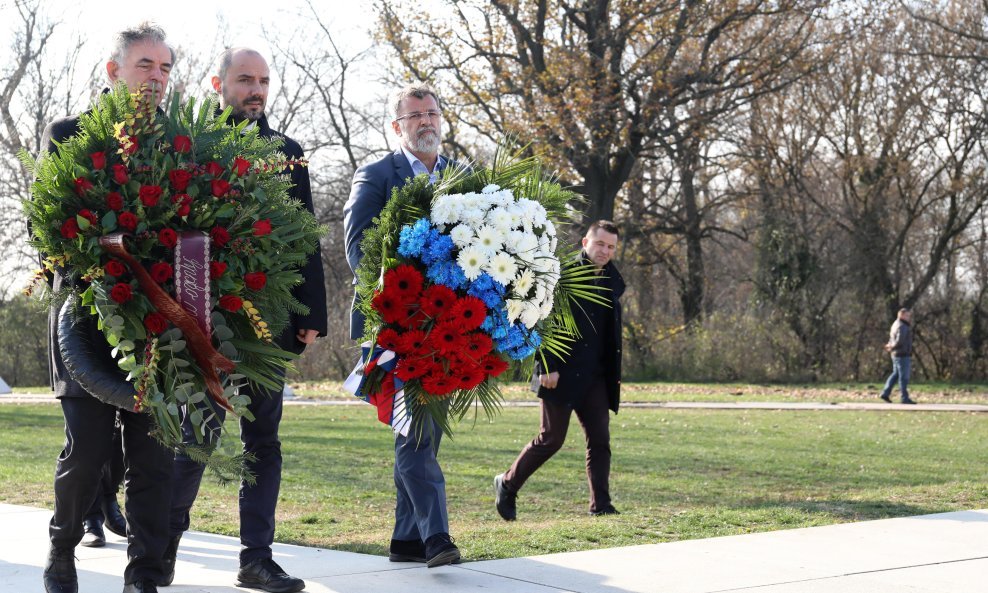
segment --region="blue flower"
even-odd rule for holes
[[[452,261],[435,262],[427,268],[426,275],[429,280],[435,284],[442,284],[454,290],[461,289],[467,285],[467,280],[462,270],[456,262]]]
[[[422,261],[427,265],[444,262],[451,260],[451,255],[455,246],[450,236],[438,232],[435,229],[429,236],[428,240],[422,251],[421,256]]]
[[[420,257],[429,237],[430,231],[433,230],[429,221],[427,218],[421,218],[413,225],[406,225],[400,230],[398,253],[405,257]]]

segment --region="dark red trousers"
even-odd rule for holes
[[[611,452],[610,447],[608,398],[604,381],[600,379],[595,381],[581,402],[573,408],[541,399],[541,424],[538,436],[523,449],[504,477],[504,484],[509,490],[517,492],[533,474],[561,448],[565,442],[572,412],[574,411],[584,431],[586,444],[586,469],[590,492],[590,512],[595,512],[611,505],[609,490],[609,479]]]

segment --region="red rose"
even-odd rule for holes
[[[126,268],[120,261],[116,260],[110,260],[105,264],[104,269],[105,273],[110,276],[116,277],[120,277],[126,273]]]
[[[229,242],[231,237],[226,229],[222,227],[215,227],[210,230],[210,236],[213,243],[218,247],[223,247]]]
[[[79,211],[79,215],[88,221],[92,225],[97,224],[98,220],[97,216],[91,211],[87,209],[83,209]]]
[[[264,219],[256,221],[253,225],[253,235],[259,237],[264,236],[270,234],[272,230],[270,219]]]
[[[136,136],[128,136],[124,142],[122,143],[124,148],[124,152],[129,155],[133,155],[138,151],[139,147]]]
[[[69,219],[64,222],[61,228],[61,233],[64,238],[69,239],[74,239],[78,236],[79,228],[78,223],[74,217]]]
[[[249,290],[258,291],[263,289],[266,284],[266,274],[263,272],[251,272],[244,275],[245,284]]]
[[[239,156],[235,158],[232,169],[238,177],[243,177],[249,169],[252,164],[248,161]]]
[[[111,290],[110,295],[111,299],[116,302],[121,304],[131,300],[133,294],[130,285],[125,283],[117,283]]]
[[[85,178],[76,178],[74,181],[75,190],[78,196],[82,196],[87,191],[93,188],[93,184],[89,180]]]
[[[139,192],[139,197],[144,206],[149,207],[156,206],[162,194],[162,187],[155,185],[141,185]]]
[[[134,230],[138,223],[137,216],[130,212],[122,212],[118,217],[118,225],[122,228],[129,230]]]
[[[172,197],[172,203],[179,203],[179,205],[176,212],[178,216],[182,217],[186,216],[191,212],[192,198],[187,194],[177,194]]]
[[[209,273],[211,278],[218,278],[222,276],[225,272],[227,268],[227,264],[223,262],[211,261],[209,265]]]
[[[243,302],[237,295],[228,294],[219,298],[218,305],[227,311],[234,312],[238,311],[242,308]]]
[[[93,169],[97,170],[101,170],[105,168],[106,162],[105,152],[100,151],[89,154],[93,164]]]
[[[172,169],[168,175],[172,188],[177,192],[184,192],[188,186],[193,177],[192,172],[182,169]]]
[[[129,179],[127,169],[125,165],[121,164],[116,164],[112,166],[114,181],[120,185],[126,184]]]
[[[230,183],[224,180],[220,179],[215,179],[211,181],[211,189],[212,195],[218,198],[225,196],[229,192],[231,185]]]
[[[151,276],[155,281],[155,282],[162,283],[172,278],[173,274],[173,270],[172,266],[164,262],[157,262],[152,264],[149,271]]]
[[[106,196],[106,203],[108,208],[114,211],[120,211],[123,207],[123,199],[120,193],[116,192],[109,192]]]
[[[224,169],[218,162],[212,161],[206,165],[205,170],[206,172],[214,177],[219,177],[224,173]]]
[[[177,232],[169,228],[163,228],[158,233],[158,239],[161,244],[167,248],[171,248],[175,246],[177,242]]]
[[[144,319],[144,325],[148,332],[155,335],[163,333],[167,327],[167,319],[161,314],[157,312],[150,312]]]
[[[173,141],[173,147],[175,152],[184,154],[190,151],[192,147],[191,143],[191,139],[187,136],[181,135],[176,135]]]

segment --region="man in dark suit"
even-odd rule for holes
[[[547,368],[537,365],[538,395],[541,399],[541,424],[538,436],[524,448],[508,471],[495,477],[495,507],[501,517],[508,521],[516,519],[516,494],[531,475],[557,452],[564,444],[572,412],[576,413],[586,435],[586,468],[590,492],[589,514],[596,516],[619,513],[612,504],[609,489],[610,457],[609,409],[617,413],[620,398],[621,354],[621,308],[619,300],[626,288],[623,280],[612,261],[619,238],[618,228],[610,221],[597,221],[591,225],[582,241],[584,263],[597,267],[595,283],[606,289],[599,294],[609,301],[608,305],[584,301],[572,309],[580,338],[572,344],[569,356],[562,359],[547,352],[545,356]]]
[[[279,593],[300,592],[305,586],[303,580],[289,576],[272,558],[276,506],[280,488],[282,459],[278,430],[282,415],[283,385],[273,391],[255,385],[250,392],[251,402],[248,407],[254,418],[253,422],[241,418],[240,431],[244,453],[253,455],[257,459],[247,467],[256,477],[256,484],[241,483],[239,500],[241,549],[237,585]],[[265,113],[270,77],[267,61],[256,51],[246,48],[230,48],[219,57],[217,75],[210,79],[214,88],[220,95],[222,108],[233,107],[231,123],[236,124],[246,120],[257,126],[262,137],[280,137],[283,141],[282,152],[291,160],[304,159],[303,151],[297,142],[270,128]],[[307,315],[292,314],[289,327],[275,340],[279,348],[299,354],[318,337],[327,335],[326,295],[321,255],[319,249],[308,258],[300,273],[305,281],[293,289],[293,296],[310,309]],[[190,525],[189,513],[197,495],[205,467],[182,454],[175,459],[174,492],[170,522],[171,538],[165,557],[166,572],[165,585],[173,580],[178,545],[182,534]],[[291,197],[300,201],[312,213],[313,206],[307,167],[294,166],[289,172],[293,185],[289,192]],[[187,419],[183,426],[187,442],[196,442]],[[222,408],[216,410],[221,422],[224,415]]]
[[[43,575],[45,590],[49,593],[77,593],[78,587],[73,550],[83,537],[83,521],[97,495],[104,466],[114,450],[114,428],[119,409],[92,397],[68,372],[59,351],[58,308],[53,308],[50,315],[49,332],[53,388],[60,401],[65,421],[66,444],[57,461],[54,481],[55,511],[49,527],[51,546]],[[151,437],[152,419],[148,414],[119,410],[125,460],[125,486],[129,561],[124,573],[125,593],[156,591],[155,582],[162,577],[162,559],[167,540],[167,509],[170,505],[170,488],[173,454]],[[143,91],[145,99],[156,106],[162,101],[175,55],[165,41],[165,34],[159,27],[144,23],[118,34],[106,69],[110,82],[124,81],[132,92]],[[56,143],[64,141],[78,133],[79,115],[54,121],[44,130],[41,145],[50,152],[58,151]],[[90,316],[81,321],[93,344],[100,345],[98,354],[109,358],[110,347]],[[57,294],[73,280],[56,272],[52,279],[52,290]]]
[[[381,211],[395,188],[401,188],[408,179],[423,173],[429,175],[432,181],[451,162],[438,154],[441,136],[441,103],[435,91],[426,84],[406,86],[394,94],[391,103],[393,117],[392,126],[400,141],[400,149],[356,170],[350,194],[344,209],[345,246],[348,264],[355,275],[362,256],[359,244],[364,231]],[[430,568],[460,561],[460,553],[449,535],[444,476],[436,458],[442,432],[433,421],[423,418],[414,418],[407,437],[396,433],[394,477],[397,494],[394,529],[390,545],[390,560],[394,562],[425,562]],[[355,299],[351,317],[351,339],[358,339],[364,334],[364,319],[357,309]]]

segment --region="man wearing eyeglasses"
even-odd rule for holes
[[[438,153],[441,135],[441,103],[435,91],[427,84],[413,84],[399,90],[391,97],[392,127],[400,142],[398,149],[375,162],[363,166],[355,172],[349,198],[344,208],[345,246],[348,264],[355,275],[362,256],[359,244],[364,231],[381,211],[395,188],[400,188],[411,178],[426,173],[434,183],[438,173],[452,162]],[[429,568],[458,562],[461,554],[449,535],[444,476],[436,458],[441,436],[439,427],[429,420],[421,420],[431,424],[418,431],[413,427],[406,436],[396,433],[394,477],[397,494],[394,529],[390,545],[389,559],[393,562],[425,562]],[[351,339],[360,339],[364,332],[364,319],[357,309],[355,300],[351,315]]]

